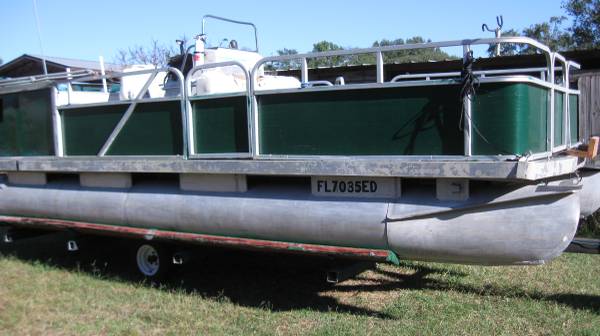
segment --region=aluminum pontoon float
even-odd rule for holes
[[[196,39],[192,63],[186,66],[187,52],[178,64],[162,69],[140,68],[107,75],[87,71],[0,80],[0,171],[6,172],[0,183],[0,221],[15,228],[66,229],[101,235],[121,235],[147,239],[138,251],[138,267],[149,277],[159,272],[157,241],[170,240],[263,249],[337,255],[376,260],[408,259],[493,265],[539,264],[558,256],[572,240],[581,214],[588,215],[600,206],[598,188],[600,176],[593,170],[579,172],[595,154],[594,140],[583,154],[578,129],[578,90],[570,87],[569,72],[580,67],[537,41],[523,37],[484,38],[261,58],[257,51],[238,50],[232,41],[229,48],[206,48],[204,30]],[[384,55],[392,51],[462,46],[465,56],[461,73],[406,74],[384,79]],[[310,81],[308,67],[310,59],[371,53],[376,59],[375,83],[355,83]],[[471,47],[504,43],[526,44],[546,56],[546,67],[533,69],[472,69]],[[266,64],[293,61],[300,65],[300,78],[271,75]],[[105,87],[94,92],[73,89],[103,83]],[[109,91],[106,82],[119,82],[121,88]]]

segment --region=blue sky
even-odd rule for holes
[[[481,23],[495,24],[495,15],[504,15],[505,29],[514,28],[519,29],[546,20],[551,16],[564,15],[560,0],[504,0],[500,1],[470,0],[439,1],[433,0],[409,1],[315,1],[311,0],[293,1],[190,1],[186,0],[154,1],[105,0],[101,1],[71,0],[37,0],[45,55],[93,60],[102,54],[108,62],[114,60],[117,50],[136,45],[148,45],[153,38],[166,45],[185,34],[188,38],[200,32],[202,15],[211,14],[254,22],[258,28],[260,52],[265,56],[273,55],[277,49],[294,48],[301,52],[311,51],[313,42],[328,40],[347,47],[368,47],[377,39],[407,38],[418,35],[437,41],[486,36],[491,37],[491,33],[481,33]],[[24,53],[40,54],[34,17],[32,0],[0,0],[2,15],[0,22],[0,57],[6,62]],[[248,31],[232,28],[216,22],[208,22],[207,31],[212,41],[234,37],[243,45],[250,45],[253,37]]]

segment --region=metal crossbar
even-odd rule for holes
[[[145,71],[141,71],[122,73],[125,76],[137,75],[150,73],[150,75],[146,82],[134,100],[132,100],[128,108],[121,118],[100,150],[98,154],[101,157],[106,155],[117,137],[135,110],[135,108],[147,93],[150,86],[160,71],[166,71],[175,75],[179,81],[182,121],[182,125],[186,125],[186,109],[185,100],[184,81],[182,73],[177,69],[172,67],[168,67],[163,69],[156,69]],[[186,142],[186,129],[184,129],[183,136],[184,145]],[[185,152],[185,144],[184,146],[184,154]]]
[[[94,71],[90,70],[77,70],[79,71],[53,73],[45,75],[41,75],[27,76],[5,79],[0,79],[0,87],[31,84],[39,81],[56,80],[65,80],[71,78],[76,79],[74,78],[80,79],[95,73]]]

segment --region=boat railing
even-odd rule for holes
[[[569,119],[562,122],[564,139],[564,144],[555,144],[554,138],[555,110],[555,90],[567,95],[572,94],[578,95],[579,91],[570,88],[568,72],[573,68],[578,69],[579,65],[566,59],[558,53],[551,51],[549,47],[531,38],[515,36],[494,38],[469,39],[439,42],[433,42],[376,47],[363,49],[339,50],[314,53],[285,55],[266,57],[258,61],[251,71],[252,85],[251,96],[253,96],[253,148],[255,148],[255,156],[260,156],[259,147],[260,139],[257,130],[259,110],[255,96],[262,94],[273,94],[275,91],[262,91],[258,92],[254,89],[260,69],[267,63],[296,61],[300,63],[300,82],[310,84],[308,60],[312,59],[365,54],[374,54],[376,61],[376,83],[358,84],[347,83],[343,86],[314,86],[306,85],[304,90],[346,90],[368,88],[426,85],[433,85],[431,78],[455,77],[458,73],[414,74],[397,76],[386,82],[384,76],[384,65],[383,55],[388,52],[409,50],[454,47],[462,46],[464,55],[471,51],[473,46],[481,45],[516,44],[524,44],[536,48],[545,58],[547,67],[523,70],[541,73],[539,79],[531,76],[516,75],[514,70],[490,70],[474,72],[482,83],[507,82],[527,82],[549,89],[548,106],[549,121],[547,127],[547,135],[548,150],[542,153],[533,153],[529,158],[549,157],[553,154],[575,144],[571,143]],[[473,132],[471,104],[469,99],[463,104],[464,114],[464,156],[472,157],[472,136]],[[557,85],[555,77],[557,61],[562,64],[562,82]],[[568,119],[569,104],[563,103],[563,108],[565,112],[563,116]],[[422,81],[407,82],[400,80],[410,78],[415,79],[425,79]],[[282,90],[286,93],[291,90]]]
[[[67,104],[59,106],[55,103],[53,117],[55,152],[58,157],[65,156],[63,140],[64,139],[63,132],[61,111],[86,107],[119,105],[128,104],[128,107],[97,154],[97,156],[102,157],[106,155],[117,137],[133,113],[139,103],[160,102],[178,100],[180,104],[181,120],[184,127],[183,134],[183,146],[182,153],[185,153],[186,144],[187,140],[185,128],[186,122],[186,100],[184,76],[179,69],[172,67],[167,67],[163,68],[158,68],[127,72],[116,72],[109,74],[90,74],[76,78],[78,82],[91,82],[101,80],[123,79],[124,77],[149,75],[143,85],[132,99],[123,99],[109,100],[107,95],[106,101],[87,103],[77,103],[72,101],[73,91],[69,89],[68,94]],[[174,76],[176,84],[169,88],[163,87],[163,90],[173,90],[178,92],[173,95],[166,95],[162,97],[148,97],[148,93],[151,85],[160,73],[165,73],[165,83],[166,81],[166,75]],[[70,89],[72,83],[75,78],[70,75],[65,78],[61,77],[60,79],[65,79],[68,86]],[[58,93],[54,87],[55,92],[53,96],[55,100]]]
[[[246,96],[246,101],[249,141],[251,141],[250,136],[250,130],[252,126],[250,122],[250,98],[251,94],[250,77],[249,72],[241,62],[234,61],[221,62],[198,65],[189,70],[185,78],[186,108],[187,137],[188,151],[188,158],[234,158],[249,157],[251,153],[198,153],[196,146],[196,133],[194,129],[194,123],[192,102],[196,100],[212,99],[219,98],[242,96]],[[245,80],[245,87],[242,91],[233,90],[229,92],[209,94],[199,94],[192,91],[194,82],[196,85],[196,90],[198,90],[196,73],[212,69],[227,68],[229,67],[238,68],[243,73]]]
[[[580,69],[580,64],[566,60],[566,58],[558,53],[554,52],[552,55],[552,64],[555,68],[557,61],[560,62],[562,70],[562,85],[557,85],[550,90],[551,113],[550,124],[550,136],[553,141],[554,139],[555,126],[556,121],[554,117],[554,111],[556,108],[555,96],[557,90],[562,96],[563,102],[562,106],[563,110],[562,113],[563,118],[562,122],[563,128],[563,133],[562,131],[564,145],[560,145],[556,146],[552,140],[553,151],[558,151],[563,150],[570,146],[574,146],[571,142],[571,132],[569,113],[570,115],[570,104],[568,103],[569,95],[574,94],[579,95],[579,91],[570,89],[570,72],[571,68]],[[556,81],[553,77],[553,81],[556,85]]]
[[[473,71],[479,83],[527,83],[546,88],[548,92],[546,142],[545,151],[529,154],[528,159],[551,157],[553,153],[578,144],[572,141],[569,96],[580,92],[569,87],[569,71],[580,68],[578,64],[567,60],[561,55],[552,51],[546,46],[532,39],[523,37],[503,37],[498,38],[462,40],[391,46],[364,49],[344,50],[317,53],[275,56],[260,59],[249,72],[242,63],[234,61],[206,64],[194,67],[185,76],[176,68],[149,69],[138,71],[101,74],[90,72],[74,72],[50,75],[29,80],[51,79],[57,83],[94,82],[130,76],[148,75],[144,83],[132,99],[120,99],[80,104],[73,102],[69,96],[67,105],[52,103],[54,109],[52,115],[54,148],[56,156],[65,157],[62,112],[72,109],[113,105],[127,105],[126,109],[96,155],[100,157],[107,156],[115,140],[140,103],[178,101],[181,113],[183,145],[182,154],[190,158],[236,158],[291,159],[315,158],[315,155],[285,155],[261,153],[261,147],[258,98],[263,95],[308,92],[362,89],[437,85],[433,78],[460,78],[460,72],[444,72],[425,74],[402,74],[385,82],[383,55],[387,52],[406,50],[462,46],[465,53],[471,50],[471,45],[484,45],[502,43],[521,43],[536,47],[546,57],[547,67]],[[197,101],[229,97],[246,97],[246,112],[248,136],[248,151],[228,153],[208,153],[196,148],[197,134],[194,130],[193,103]],[[310,79],[308,72],[308,59],[369,53],[376,54],[376,82],[364,84],[348,83],[344,85]],[[196,74],[202,71],[228,67],[240,68],[246,83],[237,91],[218,93],[193,93],[193,84],[198,84]],[[257,84],[266,63],[295,60],[301,60],[300,87],[279,89],[258,89]],[[464,137],[464,153],[455,157],[476,160],[484,156],[472,154],[473,140],[471,136],[473,131],[471,101],[467,98],[463,104],[462,130]],[[162,97],[146,97],[150,87],[160,73],[167,73],[171,78],[162,87],[172,91]],[[556,95],[562,95],[562,113],[555,115]],[[555,125],[560,122],[561,141],[555,141]],[[392,155],[387,158],[416,157],[411,155]],[[517,159],[518,155],[505,154],[506,158]],[[458,85],[459,81],[454,80],[449,84]],[[539,77],[524,75],[539,73]],[[23,78],[11,84],[27,81]],[[57,88],[54,92],[53,99],[57,98]]]
[[[470,39],[438,42],[433,42],[385,46],[344,50],[339,50],[322,52],[299,54],[272,56],[261,59],[253,68],[251,73],[254,77],[261,66],[269,62],[278,62],[300,60],[301,72],[301,82],[308,82],[308,59],[323,58],[338,56],[348,56],[364,54],[374,54],[376,58],[377,83],[384,83],[384,69],[383,54],[387,52],[422,49],[429,49],[462,46],[465,52],[470,50],[473,45],[486,45],[503,43],[526,44],[536,48],[542,52],[546,58],[548,71],[553,71],[553,52],[545,45],[531,38],[516,36],[509,37],[493,38]]]
[[[89,76],[96,73],[92,70],[84,69],[86,70],[80,70],[69,72],[60,72],[41,75],[26,76],[13,78],[4,79],[0,79],[0,87],[16,86],[21,85],[28,85],[36,82],[43,81],[57,81],[71,79],[78,79]]]
[[[512,69],[490,70],[473,71],[473,74],[478,77],[483,78],[490,76],[525,74],[532,74],[543,80],[546,78],[547,69],[544,67],[536,67],[534,68],[518,68]],[[406,74],[395,75],[389,82],[398,82],[406,80],[429,80],[437,78],[460,78],[461,72],[457,71],[452,72],[443,72]]]

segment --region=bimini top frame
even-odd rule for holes
[[[259,52],[257,30],[256,26],[253,24],[254,23],[235,20],[213,15],[204,15],[202,19],[202,35],[206,34],[205,33],[205,30],[206,20],[210,18],[236,24],[251,26],[253,28],[255,41],[255,52]]]

